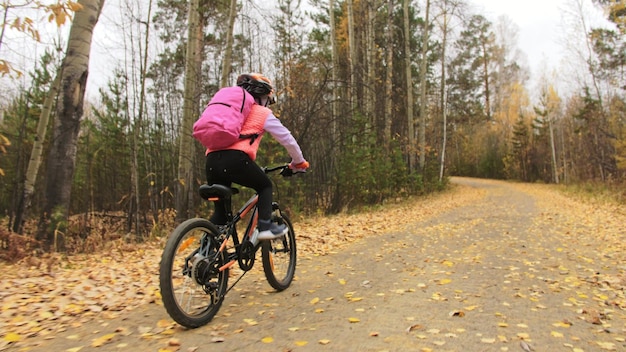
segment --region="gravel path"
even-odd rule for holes
[[[584,203],[565,197],[545,186],[456,178],[458,197],[464,201],[445,207],[435,201],[420,204],[422,216],[397,214],[389,220],[402,218],[405,224],[390,231],[363,236],[324,255],[300,254],[296,280],[288,290],[280,293],[271,292],[258,265],[229,293],[221,310],[209,325],[193,330],[185,330],[173,323],[159,302],[145,304],[129,312],[108,317],[104,314],[87,316],[51,334],[8,345],[8,349],[38,351],[427,351],[626,351],[626,237],[624,208]],[[468,192],[475,195],[463,199]]]

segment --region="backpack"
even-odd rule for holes
[[[221,88],[212,98],[199,118],[193,125],[193,137],[199,141],[202,145],[211,150],[218,150],[226,148],[236,142],[241,138],[249,138],[253,136],[244,136],[240,134],[244,122],[255,102],[253,96],[243,88],[237,86]]]

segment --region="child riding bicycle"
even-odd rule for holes
[[[251,139],[241,139],[229,146],[215,150],[207,149],[206,160],[206,175],[208,184],[221,184],[229,187],[234,183],[254,189],[258,194],[258,240],[269,240],[283,236],[287,233],[288,229],[284,224],[271,223],[272,201],[272,193],[273,189],[271,181],[262,169],[255,162],[257,151],[264,132],[268,132],[274,138],[286,149],[291,158],[290,168],[299,171],[304,171],[309,167],[309,163],[304,159],[300,146],[290,132],[271,111],[267,106],[275,103],[274,90],[269,79],[261,74],[254,73],[240,75],[237,79],[237,86],[242,87],[254,97],[255,103],[245,120],[242,129],[242,134],[256,136]],[[216,201],[214,212],[210,218],[211,222],[217,225],[226,224],[227,219],[222,201]]]

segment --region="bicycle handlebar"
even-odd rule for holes
[[[278,165],[280,166],[270,167],[264,167],[263,170],[266,174],[280,170],[280,175],[284,177],[289,177],[299,173],[306,173],[306,171],[304,170],[294,170],[289,167],[289,164]]]

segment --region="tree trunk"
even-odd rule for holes
[[[43,150],[43,146],[53,104],[59,93],[61,73],[59,73],[55,78],[45,99],[41,112],[37,128],[37,134],[35,138],[25,177],[24,189],[16,212],[16,217],[13,226],[13,231],[21,234],[23,230],[23,222],[30,210],[31,202],[34,191],[35,185],[42,159]]]
[[[237,14],[237,0],[231,0],[230,7],[229,17],[228,22],[229,25],[227,31],[226,43],[226,47],[224,53],[223,63],[222,68],[222,74],[220,82],[220,86],[223,87],[228,85],[228,79],[231,72],[232,61],[233,37],[235,19]]]
[[[355,109],[357,103],[356,84],[356,50],[354,21],[353,4],[353,0],[347,0],[348,22],[348,30],[349,52],[348,58],[349,66],[350,83],[349,96],[350,106],[353,115],[355,113],[354,109]]]
[[[199,12],[199,0],[192,0],[189,5],[188,22],[188,35],[186,55],[183,112],[183,120],[181,124],[179,136],[179,152],[176,206],[177,213],[176,220],[180,222],[189,217],[190,213],[191,192],[193,181],[193,167],[194,146],[192,134],[192,127],[197,115],[197,96],[198,78],[199,72],[198,65],[200,54],[199,50],[201,37],[201,28]]]
[[[64,231],[63,227],[69,215],[69,211],[72,182],[74,173],[77,149],[77,143],[83,111],[84,97],[88,75],[89,58],[93,32],[104,4],[104,0],[79,0],[78,3],[83,7],[82,11],[77,11],[69,35],[66,55],[62,63],[60,84],[61,94],[56,108],[57,116],[55,123],[51,148],[47,161],[45,201],[38,239],[43,241],[44,248],[49,249],[52,245],[56,249],[62,249],[62,237],[55,236]]]
[[[430,0],[426,0],[425,19],[423,32],[421,56],[420,71],[420,91],[419,128],[419,163],[420,171],[423,172],[425,168],[426,146],[426,140],[425,135],[428,105],[427,100],[427,60],[429,36],[429,22]]]
[[[408,151],[407,149],[409,172],[415,171],[416,161],[416,153],[415,128],[413,100],[413,87],[412,78],[410,42],[411,34],[409,22],[409,6],[410,0],[403,0],[404,37],[406,84],[407,104],[407,127]]]
[[[550,138],[551,160],[552,167],[553,173],[553,179],[556,184],[559,184],[558,167],[557,161],[556,158],[556,152],[554,132],[554,128],[552,118],[551,116],[548,121]]]
[[[332,123],[332,141],[339,141],[338,124],[338,101],[339,97],[338,74],[339,65],[338,62],[338,56],[339,58],[337,39],[335,19],[334,11],[335,7],[334,0],[329,0],[329,10],[331,47],[332,47],[331,55],[332,65],[331,69],[332,79],[332,115],[331,119]],[[338,143],[332,143],[335,145],[341,145]]]
[[[443,16],[442,35],[441,72],[440,95],[441,102],[440,105],[440,109],[442,116],[442,147],[440,159],[439,182],[443,181],[445,166],[445,161],[447,145],[447,104],[446,81],[446,51],[448,27],[448,14],[447,3],[444,3],[444,7],[442,15]]]
[[[393,107],[393,45],[387,45],[386,49],[387,51],[386,64],[385,93],[386,91],[385,104],[384,127],[384,140],[386,149],[390,151],[391,139],[391,134]],[[386,39],[387,43],[393,43],[393,30],[394,26],[393,19],[394,0],[388,0],[388,12],[386,34]]]
[[[148,52],[152,5],[153,1],[151,0],[148,3],[148,12],[145,23],[146,34],[144,40],[144,45],[143,52],[140,52],[141,60],[140,73],[140,79],[138,113],[133,125],[132,157],[131,178],[132,195],[131,200],[131,206],[129,210],[129,232],[134,226],[135,235],[140,238],[142,234],[139,224],[139,219],[141,211],[140,205],[141,205],[139,194],[139,160],[140,137],[143,126],[143,118],[145,107],[146,85],[146,81],[148,65]]]

